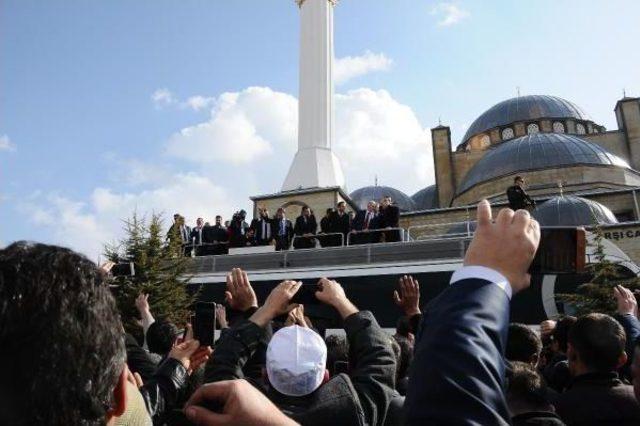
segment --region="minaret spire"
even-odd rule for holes
[[[298,146],[298,150],[282,187],[283,191],[305,188],[344,186],[344,178],[339,160],[331,150],[334,129],[333,94],[333,80],[332,73],[334,57],[333,42],[333,10],[336,0],[295,0],[300,9],[300,36]]]

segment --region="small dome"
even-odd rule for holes
[[[383,196],[390,196],[394,204],[398,206],[401,211],[411,211],[415,210],[415,206],[413,200],[408,196],[399,190],[385,186],[367,186],[356,190],[351,193],[350,197],[355,204],[362,210],[366,209],[368,202],[372,200],[378,202]]]
[[[532,213],[533,217],[539,222],[541,226],[591,226],[597,224],[614,224],[619,222],[609,208],[597,202],[577,196],[558,196],[552,198],[538,206]]]
[[[415,205],[415,210],[426,210],[438,208],[438,198],[437,189],[435,185],[430,185],[417,192],[413,195],[411,197]]]
[[[506,100],[499,103],[490,108],[482,114],[471,124],[464,137],[463,142],[475,135],[497,127],[505,126],[512,123],[545,118],[571,118],[583,121],[591,121],[591,118],[579,107],[573,103],[564,99],[554,96],[550,96],[528,95],[530,96],[522,96]]]
[[[600,146],[574,135],[547,133],[539,133],[520,137],[508,142],[503,143],[489,149],[486,153],[467,173],[458,189],[459,194],[480,183],[499,177],[533,170],[558,168],[579,165],[613,166],[625,168],[631,168],[624,160],[617,156],[610,153]]]

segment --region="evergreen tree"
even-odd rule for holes
[[[640,289],[640,281],[639,277],[625,278],[621,270],[622,266],[617,262],[607,259],[604,247],[604,232],[601,226],[596,226],[594,230],[594,240],[591,245],[595,248],[593,255],[588,267],[591,278],[589,282],[579,286],[574,294],[559,294],[559,299],[570,305],[578,316],[594,312],[612,315],[616,313],[617,307],[613,292],[614,288],[618,285],[626,287],[633,291]]]
[[[189,278],[186,274],[188,258],[184,257],[177,228],[173,227],[168,231],[176,234],[166,245],[163,230],[163,221],[161,215],[153,213],[149,221],[134,212],[131,218],[124,220],[125,236],[117,246],[105,246],[105,254],[108,259],[117,263],[134,262],[135,276],[119,276],[114,279],[114,293],[126,331],[136,334],[140,331],[136,321],[139,317],[135,304],[136,297],[143,292],[149,294],[149,305],[155,318],[164,318],[180,326],[188,320],[189,310],[196,296],[188,294],[186,285]]]

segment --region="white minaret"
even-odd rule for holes
[[[337,0],[296,0],[301,12],[299,96],[298,149],[282,187],[282,191],[321,187],[344,186],[344,178],[338,158],[333,154],[331,147],[333,136],[333,88],[332,71],[334,55],[333,48],[333,8]]]

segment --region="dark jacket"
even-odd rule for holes
[[[626,346],[625,350],[628,358],[626,365],[622,368],[624,378],[631,379],[631,374],[630,367],[634,357],[635,346],[640,338],[640,320],[630,313],[625,315],[616,315],[615,317],[624,328],[626,335]]]
[[[306,234],[311,234],[315,235],[317,231],[317,224],[315,216],[311,215],[305,219],[301,214],[296,220],[294,228],[294,232],[295,236],[300,237]],[[294,248],[311,248],[315,247],[315,238],[296,238],[294,241]]]
[[[368,210],[361,210],[357,212],[352,224],[352,228],[359,231],[367,229],[376,229],[379,227],[379,222],[380,222],[378,214],[374,212],[373,217],[369,221],[368,228],[366,228],[366,224],[365,221]]]
[[[202,244],[204,239],[204,227],[201,228],[195,227],[191,229],[190,238],[190,243],[194,242],[195,239],[195,244],[198,245]]]
[[[272,219],[260,217],[253,220],[250,227],[254,232],[254,239],[257,245],[268,245],[272,242],[274,238]]]
[[[389,227],[391,228],[395,228],[399,226],[399,219],[400,213],[398,207],[394,205],[390,205],[385,208],[380,207],[379,214],[379,228],[385,228]]]
[[[349,356],[353,366],[349,375],[343,373],[333,377],[309,396],[295,398],[280,394],[266,384],[255,380],[249,381],[261,390],[286,414],[304,425],[384,425],[389,404],[396,394],[394,390],[395,372],[395,360],[389,339],[370,312],[363,311],[352,315],[345,320],[344,325],[349,343]],[[234,327],[221,339],[205,370],[205,382],[211,382],[244,378],[243,369],[244,364],[252,355],[266,331],[252,322],[244,320]]]
[[[288,249],[290,245],[291,241],[293,237],[293,227],[291,221],[286,218],[283,226],[281,219],[274,218],[272,222],[272,229],[276,243],[276,250],[281,250]],[[282,230],[284,230],[284,235],[280,235]]]
[[[509,202],[509,206],[512,210],[525,209],[529,206],[535,206],[535,201],[518,185],[513,185],[507,189],[507,197]]]
[[[169,357],[156,367],[149,357],[142,356],[140,351],[145,352],[130,335],[125,338],[127,350],[127,363],[130,370],[139,372],[143,378],[143,385],[139,390],[143,398],[147,411],[155,424],[163,424],[170,412],[175,408],[183,390],[186,388],[188,376],[187,369],[177,360]],[[154,372],[149,376],[150,371]]]
[[[532,412],[520,414],[512,417],[512,426],[564,426],[565,424],[558,415],[552,412],[545,412]]]
[[[465,279],[452,284],[430,303],[423,314],[422,323],[417,338],[405,405],[405,413],[408,425],[436,425],[453,424],[506,425],[511,423],[503,391],[504,387],[505,365],[503,356],[506,343],[509,320],[509,300],[506,294],[499,286],[481,279]]]
[[[622,383],[615,372],[608,373],[590,373],[576,377],[567,391],[559,395],[554,404],[557,413],[567,425],[616,425],[620,426],[640,424],[640,405],[635,398],[633,387]]]
[[[331,232],[336,233],[342,233],[345,238],[346,243],[346,237],[348,233],[349,233],[351,229],[351,225],[349,215],[346,211],[342,216],[337,211],[332,214],[330,221],[330,226]]]

